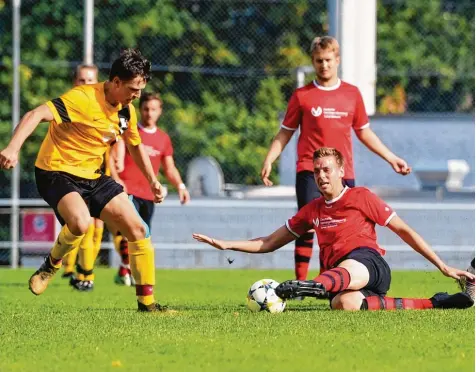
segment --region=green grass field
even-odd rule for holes
[[[90,293],[75,293],[59,275],[43,295],[35,297],[28,291],[27,281],[33,270],[0,270],[0,371],[187,371],[468,371],[474,371],[474,309],[385,312],[346,312],[330,311],[326,301],[307,300],[300,302],[288,302],[287,311],[281,314],[250,313],[245,306],[245,297],[249,286],[256,280],[269,277],[279,281],[291,278],[292,271],[222,270],[159,270],[157,274],[159,301],[178,311],[170,314],[145,314],[137,312],[133,289],[113,285],[114,270],[98,269],[95,290]],[[456,292],[456,284],[437,272],[395,272],[390,296],[428,297],[439,291]]]

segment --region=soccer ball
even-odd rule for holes
[[[286,302],[276,295],[275,288],[280,284],[274,280],[270,279],[263,279],[254,283],[250,288],[248,292],[247,299],[247,307],[253,312],[267,311],[271,313],[279,313],[283,312],[286,306]]]

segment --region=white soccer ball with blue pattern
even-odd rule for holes
[[[275,288],[280,284],[274,280],[270,279],[263,279],[254,283],[250,288],[248,292],[247,299],[247,306],[252,312],[256,312],[265,311],[272,313],[279,313],[283,312],[286,306],[286,302],[275,294]]]

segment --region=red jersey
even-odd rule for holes
[[[355,179],[353,163],[353,157],[351,129],[360,130],[369,126],[368,118],[360,91],[357,87],[339,80],[335,87],[324,87],[319,85],[314,81],[303,87],[295,90],[289,102],[286,114],[281,127],[293,131],[300,127],[300,133],[297,148],[297,172],[304,171],[313,171],[313,152],[321,147],[330,147],[335,148],[341,152],[345,160],[344,179]]]
[[[145,149],[150,158],[155,174],[158,174],[162,162],[165,157],[173,155],[173,147],[169,136],[159,128],[151,129],[144,128],[138,123],[139,134]],[[128,194],[131,194],[137,197],[148,200],[153,200],[154,197],[150,189],[149,183],[133,160],[131,155],[126,151],[124,162],[124,171],[119,174],[119,176],[126,186]]]
[[[321,269],[327,270],[333,267],[337,261],[358,247],[369,247],[384,255],[385,251],[378,246],[375,228],[376,223],[385,227],[396,214],[383,200],[366,188],[362,187],[349,188],[345,187],[342,193],[333,200],[327,201],[322,197],[315,199],[299,210],[297,214],[286,222],[286,226],[291,233],[297,237],[312,229],[316,230],[320,252]]]

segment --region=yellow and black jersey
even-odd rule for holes
[[[49,129],[40,149],[35,165],[41,169],[51,171],[63,171],[87,179],[95,179],[99,177],[105,156],[105,152],[110,149],[112,143],[123,136],[125,143],[135,146],[142,142],[137,127],[137,115],[134,107],[131,103],[123,108],[120,104],[114,108],[105,100],[104,83],[88,85],[83,85],[74,88],[60,97],[47,102],[46,104],[53,113],[54,120],[50,122]]]

